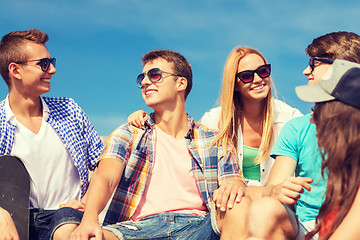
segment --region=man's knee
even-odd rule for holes
[[[64,224],[57,228],[54,232],[52,240],[61,240],[70,239],[70,237],[71,233],[75,230],[78,225],[79,224],[74,223],[70,223],[68,224]]]

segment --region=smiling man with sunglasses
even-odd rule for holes
[[[95,168],[96,161],[103,149],[103,145],[98,135],[83,111],[72,99],[59,97],[42,97],[41,95],[50,91],[52,78],[56,71],[55,67],[56,59],[51,57],[45,44],[48,40],[48,35],[36,29],[32,29],[25,31],[17,31],[11,32],[2,37],[0,45],[0,72],[9,90],[8,96],[0,104],[0,155],[9,155],[15,160],[15,156],[23,162],[30,176],[30,234],[29,239],[51,239],[66,238],[81,220],[82,212],[84,205],[80,200],[85,194],[89,181],[89,170]],[[13,222],[8,212],[0,206],[0,238],[18,239],[18,235]],[[59,205],[68,206],[59,209]]]
[[[87,194],[86,208],[82,222],[72,235],[72,239],[87,239],[91,237],[110,239],[219,239],[220,231],[224,240],[237,236],[241,240],[247,235],[243,219],[246,214],[249,201],[244,195],[244,186],[233,148],[224,149],[220,143],[215,142],[218,133],[196,122],[186,113],[185,102],[192,86],[192,73],[190,65],[184,57],[178,53],[167,50],[153,50],[143,56],[143,71],[138,76],[136,81],[146,105],[155,111],[146,121],[144,130],[126,123],[116,129],[110,136],[108,145],[100,159],[96,175]],[[114,194],[102,228],[98,225],[98,216],[115,190]]]

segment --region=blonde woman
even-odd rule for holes
[[[273,144],[285,123],[292,118],[302,116],[301,112],[279,100],[273,99],[271,87],[272,84],[270,75],[271,71],[271,66],[260,52],[254,49],[245,47],[237,47],[230,53],[225,66],[222,90],[220,98],[220,106],[212,109],[201,118],[200,122],[209,127],[221,130],[217,140],[224,141],[224,145],[233,144],[236,148],[239,160],[239,164],[246,179],[246,185],[251,186],[264,186],[267,180],[269,173],[274,161],[269,155]],[[141,110],[129,115],[128,122],[137,126],[141,126],[143,121],[147,118],[147,114]]]
[[[221,132],[217,138],[224,141],[225,145],[229,143],[235,146],[238,154],[239,164],[242,170],[248,186],[262,186],[266,184],[270,170],[275,160],[269,156],[271,151],[272,146],[285,123],[292,118],[302,116],[300,111],[291,107],[283,102],[273,98],[271,87],[272,83],[270,75],[271,71],[271,65],[267,63],[266,59],[261,53],[254,49],[245,47],[237,47],[230,53],[225,66],[222,89],[220,99],[220,107],[212,109],[201,118],[200,122],[211,128],[218,128]]]

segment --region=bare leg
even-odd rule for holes
[[[56,229],[53,235],[53,240],[66,240],[70,239],[70,237],[71,233],[75,230],[78,225],[79,224],[68,223],[70,224],[65,224]]]
[[[252,203],[249,210],[248,225],[249,235],[253,237],[268,239],[274,239],[278,240],[287,239],[296,239],[298,231],[298,226],[296,218],[293,212],[285,207],[281,202],[273,198],[269,197],[264,198],[260,199],[253,202]]]
[[[224,212],[217,211],[217,222],[219,229],[221,232],[221,240],[236,239],[246,239],[248,234],[247,229],[247,219],[248,211],[251,201],[249,197],[243,197],[240,203],[234,205],[233,209],[228,209]]]
[[[103,240],[118,240],[118,239],[112,232],[107,230],[103,230]]]

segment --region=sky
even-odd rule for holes
[[[304,50],[314,39],[329,32],[342,31],[350,31],[360,34],[360,1],[350,0],[345,1],[331,0],[179,0],[13,0],[0,0],[0,36],[4,35],[11,31],[37,28],[47,33],[50,38],[47,46],[52,57],[57,57],[57,72],[52,78],[51,91],[44,96],[63,96],[72,98],[81,106],[100,135],[107,136],[116,128],[126,122],[127,116],[138,109],[152,112],[144,103],[136,83],[136,76],[142,72],[141,57],[148,51],[156,49],[168,49],[181,53],[190,62],[193,72],[193,87],[187,99],[186,110],[195,120],[199,120],[204,113],[217,105],[221,88],[224,65],[229,54],[236,46],[245,46],[254,48],[261,52],[272,65],[272,78],[279,99],[298,109],[305,114],[309,112],[313,104],[303,102],[297,98],[294,87],[308,83],[302,72],[307,67],[309,59]],[[8,92],[6,84],[0,81],[0,98],[4,99]]]

